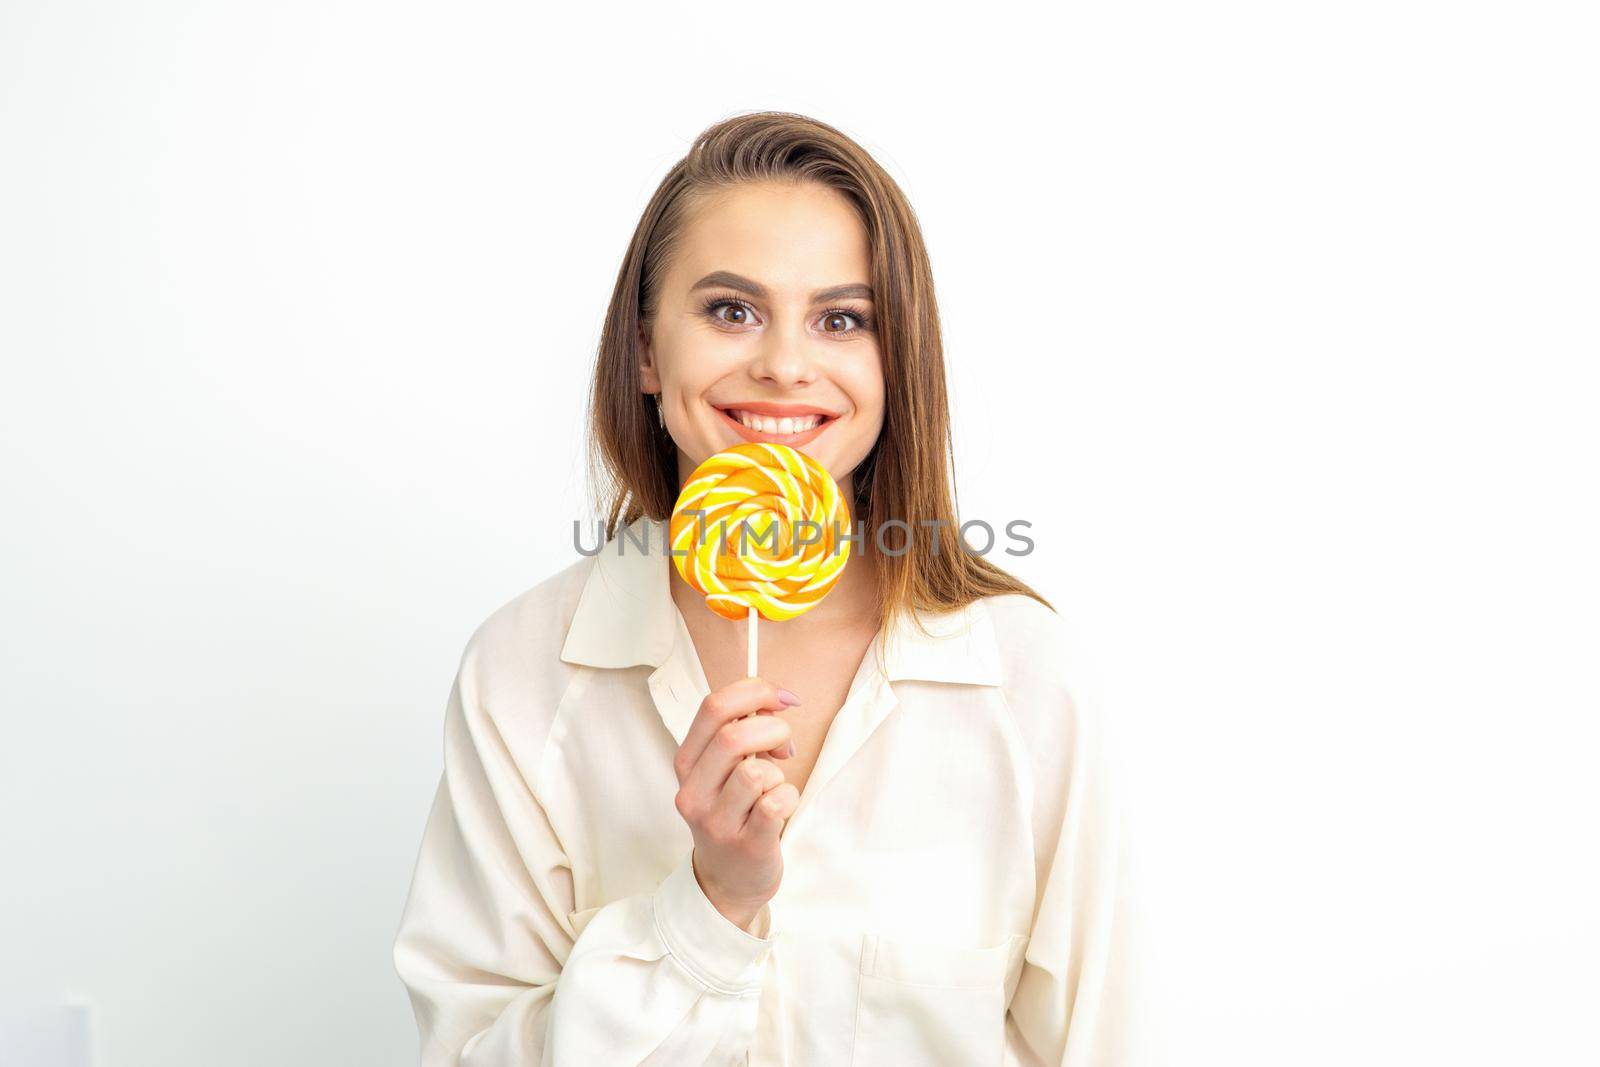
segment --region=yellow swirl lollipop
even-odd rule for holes
[[[751,442],[736,445],[712,455],[691,474],[675,505],[669,527],[669,542],[676,568],[684,580],[704,595],[711,610],[729,619],[750,619],[749,674],[755,675],[755,631],[757,615],[774,621],[793,618],[816,606],[833,587],[848,560],[850,543],[842,537],[850,528],[850,511],[833,477],[813,459],[785,444]]]

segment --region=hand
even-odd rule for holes
[[[695,843],[692,862],[700,887],[719,912],[746,930],[767,900],[776,894],[783,873],[779,834],[799,803],[799,793],[776,765],[761,755],[780,752],[788,756],[792,728],[774,713],[799,703],[793,695],[760,678],[745,678],[709,694],[702,703],[675,758],[674,768],[680,783],[674,806],[692,830]]]

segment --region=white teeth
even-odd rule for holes
[[[822,420],[822,416],[814,415],[776,418],[733,409],[729,414],[746,427],[754,431],[779,436],[790,436],[806,432],[817,427]]]

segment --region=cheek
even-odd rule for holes
[[[663,356],[664,373],[669,376],[680,391],[688,395],[698,395],[728,376],[739,372],[749,357],[744,348],[722,336],[689,329],[681,332]]]
[[[860,367],[850,380],[849,386],[852,398],[859,413],[870,420],[881,419],[884,410],[885,384],[880,360],[874,358],[870,363]]]

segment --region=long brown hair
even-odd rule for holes
[[[1022,594],[1051,605],[1024,582],[977,554],[953,545],[959,526],[952,478],[953,456],[940,326],[930,265],[919,224],[900,187],[864,149],[837,129],[811,118],[787,112],[766,111],[737,115],[708,127],[661,181],[638,223],[619,272],[605,320],[591,389],[589,435],[591,482],[609,539],[639,516],[668,520],[680,490],[675,444],[659,425],[650,397],[639,388],[639,338],[649,332],[666,269],[696,198],[745,182],[817,182],[841,192],[855,208],[868,233],[877,331],[885,378],[885,420],[877,442],[854,472],[853,516],[872,539],[882,523],[901,520],[883,539],[895,552],[909,540],[909,550],[897,556],[878,553],[879,606],[885,620],[904,610],[947,612],[989,595]]]

